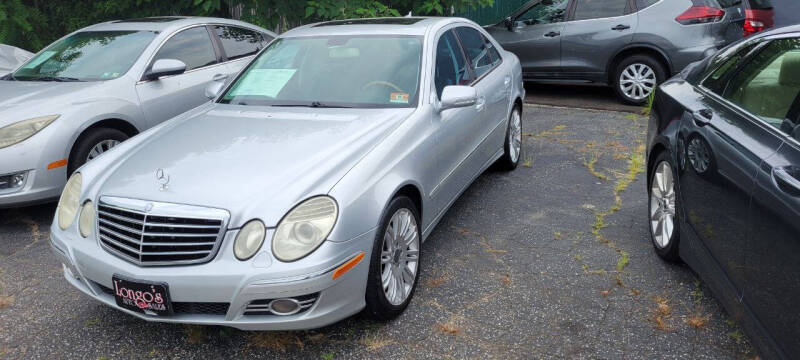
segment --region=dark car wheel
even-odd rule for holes
[[[418,211],[412,200],[404,196],[399,196],[392,200],[384,214],[374,242],[369,268],[366,293],[366,312],[372,317],[378,320],[389,320],[399,315],[409,304],[413,296],[419,274],[421,233]]]
[[[71,174],[81,166],[91,160],[129,138],[126,134],[119,130],[110,128],[97,128],[86,131],[77,141],[69,158],[68,165],[68,174]]]
[[[521,117],[521,110],[519,106],[515,106],[510,115],[505,139],[503,156],[499,159],[499,163],[502,168],[509,171],[513,170],[518,166],[522,151],[522,140]]]
[[[662,64],[651,56],[639,54],[627,57],[618,64],[613,75],[612,80],[615,91],[617,95],[623,102],[633,105],[645,105],[656,87],[666,79],[666,72]]]
[[[679,261],[679,209],[676,188],[675,173],[669,160],[667,152],[661,152],[656,159],[651,174],[648,191],[649,195],[648,208],[650,234],[656,253],[662,258],[669,261]]]

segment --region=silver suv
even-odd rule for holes
[[[531,0],[499,24],[487,29],[504,48],[516,54],[521,59],[525,80],[608,84],[613,86],[620,99],[627,103],[639,105],[645,103],[656,85],[683,69],[689,63],[703,59],[730,43],[742,37],[745,16],[741,0]]]

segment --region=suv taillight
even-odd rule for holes
[[[721,20],[725,16],[725,11],[721,9],[709,6],[693,6],[677,17],[675,20],[684,25],[700,24],[716,22]]]
[[[757,20],[757,16],[753,11],[748,9],[746,12],[746,19],[744,25],[744,35],[745,37],[759,32],[765,30],[766,26],[762,21]]]

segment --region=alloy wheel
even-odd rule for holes
[[[387,300],[393,305],[398,306],[405,302],[414,286],[419,263],[419,243],[418,228],[416,219],[412,212],[404,207],[394,213],[384,233],[381,255],[381,281],[383,290]]]
[[[87,162],[95,158],[101,154],[109,150],[121,142],[117,140],[103,140],[93,146],[88,155],[86,160]]]
[[[657,246],[661,248],[666,248],[669,244],[675,229],[676,201],[675,183],[672,169],[668,162],[664,161],[657,166],[651,186],[650,197],[650,220],[653,237]]]
[[[514,163],[518,162],[521,152],[521,116],[519,110],[514,110],[511,117],[509,130],[508,133],[508,139],[510,160]]]
[[[640,63],[633,63],[623,70],[620,76],[619,83],[620,88],[626,96],[634,100],[641,100],[649,97],[656,85],[657,80],[655,71],[648,65]]]

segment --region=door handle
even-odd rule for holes
[[[800,196],[800,181],[791,173],[791,169],[783,168],[775,168],[773,171],[773,175],[776,181],[782,188],[782,190],[789,190],[785,191],[795,196]]]
[[[504,81],[504,86],[507,87],[510,85],[511,81],[511,77],[509,76],[505,76]]]
[[[620,24],[612,28],[611,29],[616,31],[620,31],[629,29],[632,28],[628,25],[622,24]]]
[[[711,123],[711,121],[713,118],[713,111],[709,109],[702,109],[692,113],[693,118],[696,125],[700,127],[703,127]]]
[[[556,37],[561,35],[560,32],[552,31],[543,35],[546,37]]]
[[[485,106],[486,101],[484,96],[480,96],[477,100],[475,105],[477,110],[478,111],[482,111]]]

